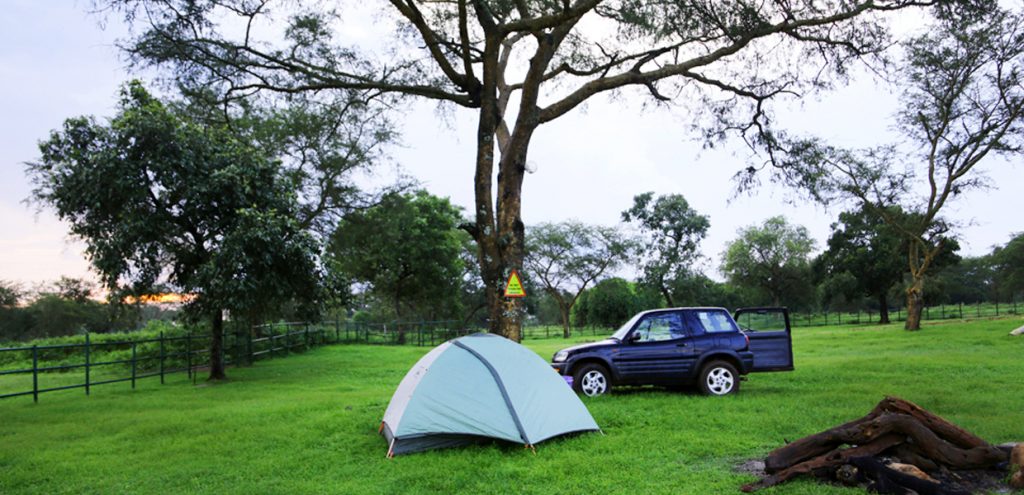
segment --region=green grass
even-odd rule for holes
[[[753,375],[737,396],[723,399],[651,389],[638,389],[585,401],[604,433],[545,441],[533,453],[519,446],[493,445],[446,450],[385,459],[386,446],[376,429],[396,384],[427,348],[364,346],[328,346],[294,357],[261,362],[250,368],[230,370],[230,383],[191,387],[179,373],[162,386],[154,378],[142,381],[134,392],[125,383],[96,387],[89,398],[80,390],[44,394],[36,405],[28,397],[0,401],[0,493],[242,493],[685,493],[700,494],[733,493],[753,477],[733,471],[736,464],[764,454],[787,439],[795,439],[867,413],[885,394],[899,394],[997,443],[1024,440],[1020,411],[1024,411],[1024,339],[1006,336],[1022,319],[935,323],[916,333],[903,332],[898,326],[797,329],[795,334],[796,372]],[[797,481],[764,492],[784,494],[860,493],[854,490]],[[545,358],[567,343],[560,339],[526,341]],[[572,341],[594,340],[589,335]]]

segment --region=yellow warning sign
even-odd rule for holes
[[[526,297],[526,294],[517,271],[513,270],[510,275],[505,288],[504,296],[508,298],[519,298]]]

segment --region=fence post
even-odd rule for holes
[[[269,346],[268,349],[268,358],[274,358],[275,340],[275,324],[271,323],[268,327],[268,332],[267,341]]]
[[[131,388],[134,390],[136,387],[136,342],[133,340],[131,343]]]
[[[253,364],[254,360],[252,343],[253,331],[253,327],[249,327],[247,334],[247,364],[251,366]]]
[[[34,344],[32,348],[33,356],[33,394],[34,402],[37,403],[38,401],[38,347]]]
[[[958,303],[959,317],[961,319],[963,319],[963,305],[962,301]]]
[[[307,350],[308,352],[309,346],[309,326],[308,321],[306,324],[305,322],[304,335],[304,344],[305,350]]]
[[[335,343],[338,343],[340,340],[340,316],[336,316],[335,323],[335,333],[336,337],[335,339]]]
[[[160,383],[163,385],[165,382],[164,374],[165,368],[165,348],[164,333],[162,330],[159,335],[159,347],[160,359],[159,363],[160,379]]]
[[[944,303],[942,303],[941,305],[940,303],[941,319],[945,319]]]
[[[924,309],[925,311],[925,316],[924,320],[930,320],[930,313],[929,309],[931,309],[926,305]]]
[[[187,375],[189,379],[192,379],[193,374],[192,367],[192,357],[191,334],[190,330],[186,335],[186,347],[187,369]]]
[[[85,392],[87,396],[90,395],[90,334],[87,332],[85,335]]]
[[[999,316],[999,307],[998,298],[997,296],[995,303],[996,312],[996,316]]]

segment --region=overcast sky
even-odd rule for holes
[[[539,129],[531,143],[530,158],[538,170],[526,177],[523,190],[523,218],[527,225],[573,218],[593,224],[618,224],[620,212],[630,206],[635,193],[683,194],[695,209],[710,216],[711,228],[702,246],[712,275],[717,277],[718,256],[739,229],[779,214],[809,229],[821,249],[838,211],[827,211],[812,204],[789,205],[784,190],[766,185],[752,195],[732,199],[732,176],[747,164],[748,151],[737,145],[707,151],[688,134],[686,102],[677,102],[672,109],[644,109],[638,99],[624,98],[614,101],[598,98],[585,107]],[[37,143],[69,117],[81,115],[112,116],[118,86],[130,77],[113,43],[125,33],[115,22],[102,29],[97,18],[86,14],[90,2],[63,0],[7,0],[0,21],[0,278],[31,284],[66,276],[91,276],[80,243],[68,238],[67,227],[46,210],[39,213],[23,203],[32,190],[22,163],[38,158]],[[407,174],[417,177],[429,191],[471,211],[475,122],[472,112],[457,113],[453,119],[440,119],[430,102],[412,105],[404,117],[402,144],[390,153]],[[868,146],[892,139],[888,130],[896,102],[890,90],[864,78],[823,98],[783,107],[778,119],[792,129],[814,133],[842,146]],[[969,225],[959,231],[964,254],[979,255],[1008,240],[1011,233],[1024,231],[1023,168],[1018,164],[992,160],[981,164],[995,188],[962,196],[947,215]]]

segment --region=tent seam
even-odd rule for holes
[[[452,340],[452,344],[469,352],[481,362],[489,370],[499,389],[517,428],[524,444],[530,445],[530,442],[516,410],[501,378],[492,364],[477,351],[462,343],[457,340]]]

